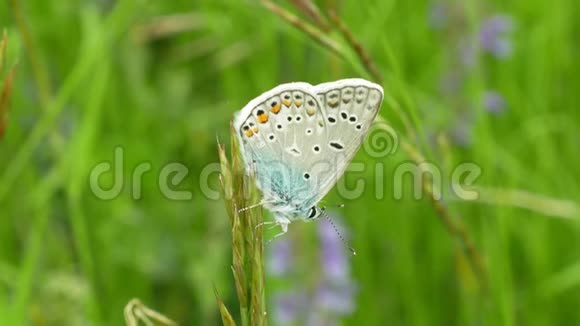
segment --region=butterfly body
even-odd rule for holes
[[[263,193],[261,204],[273,213],[277,224],[286,232],[288,224],[296,220],[311,220],[320,216],[323,211],[316,205],[334,185],[341,176],[361,144],[379,110],[383,97],[383,91],[380,86],[362,79],[346,79],[314,86],[303,82],[283,84],[264,93],[251,101],[235,116],[234,125],[242,151],[247,170],[255,173],[257,186]]]
[[[304,179],[300,170],[291,167],[273,158],[254,157],[251,166],[254,166],[256,170],[256,179],[258,187],[262,189],[263,195],[262,204],[266,208],[274,215],[276,221],[285,230],[287,225],[296,220],[302,219],[312,215],[311,208],[316,204],[313,199],[315,196],[314,191]],[[316,212],[321,211],[316,208]],[[263,173],[257,173],[258,170]]]

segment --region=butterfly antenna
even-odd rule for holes
[[[324,216],[332,226],[335,231],[345,246],[350,250],[354,257],[356,255],[356,251],[350,246],[349,246],[347,242],[339,231],[335,224],[333,222],[330,217],[326,212],[324,209],[322,213]]]
[[[330,203],[331,205],[332,206],[338,208],[344,208],[345,206],[346,205],[342,203],[338,204],[334,203]],[[327,206],[326,205],[321,208],[326,209]],[[321,201],[325,203],[327,202],[325,201]]]

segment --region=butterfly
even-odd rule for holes
[[[259,204],[248,207],[265,206],[273,215],[275,224],[280,225],[282,231],[279,235],[286,233],[290,223],[297,220],[311,221],[323,215],[325,210],[316,204],[333,188],[362,144],[381,106],[384,94],[381,86],[363,79],[353,78],[313,85],[303,82],[282,84],[264,93],[252,100],[234,116],[234,125],[247,171],[255,175],[256,185],[261,190],[263,197]]]

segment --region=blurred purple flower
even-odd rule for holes
[[[275,299],[275,319],[278,324],[294,324],[300,316],[306,307],[307,298],[304,295],[296,293],[284,293],[282,294],[278,294]]]
[[[315,305],[325,311],[340,315],[347,315],[353,312],[355,308],[354,298],[355,290],[355,286],[350,281],[339,283],[331,283],[329,282],[321,284],[317,291],[315,298]]]
[[[463,147],[470,147],[472,143],[472,130],[473,128],[471,120],[465,116],[461,116],[458,120],[452,130],[450,135],[453,142],[457,145]]]
[[[339,281],[348,279],[350,268],[349,270],[348,253],[343,243],[331,224],[328,220],[321,220],[318,224],[318,232],[320,237],[321,243],[322,266],[325,273],[325,277],[331,280]],[[336,226],[345,237],[344,230],[340,224],[336,223],[336,219],[334,219]]]
[[[440,82],[440,88],[441,92],[447,95],[454,95],[461,90],[461,88],[463,85],[462,75],[456,71],[451,71],[446,73],[441,77]]]
[[[276,240],[272,244],[272,252],[268,257],[267,264],[267,268],[269,273],[276,276],[280,276],[288,273],[290,269],[292,262],[292,244],[288,237]]]
[[[494,15],[484,21],[484,22],[479,33],[479,39],[481,47],[486,51],[498,58],[503,59],[509,57],[512,52],[512,43],[508,35],[513,29],[513,22],[511,17],[503,15]]]
[[[306,318],[306,320],[305,325],[310,326],[332,326],[340,324],[335,320],[334,319],[330,320],[330,316],[326,315],[324,312],[316,310],[311,310]]]
[[[354,297],[356,288],[356,284],[351,280],[349,260],[350,254],[332,225],[328,220],[320,220],[317,227],[320,243],[321,267],[307,265],[308,269],[315,271],[322,268],[322,273],[316,273],[315,284],[302,282],[293,279],[298,285],[293,287],[293,292],[286,292],[280,293],[274,297],[274,317],[277,325],[299,324],[310,325],[339,325],[340,317],[353,312],[356,306]],[[271,251],[267,265],[271,275],[275,275],[288,277],[295,276],[296,272],[292,267],[295,263],[294,259],[299,259],[303,256],[293,254],[293,244],[289,237],[274,241],[274,246]],[[337,218],[332,219],[341,234],[346,235],[344,228],[337,222]]]
[[[477,54],[476,48],[470,40],[464,39],[459,42],[458,45],[459,59],[461,63],[466,67],[470,67],[470,68],[474,66],[476,62]]]
[[[504,111],[506,106],[505,101],[502,95],[496,91],[492,90],[487,90],[483,95],[483,108],[489,112],[493,114],[500,114]]]
[[[428,16],[428,22],[431,27],[435,29],[440,29],[444,27],[448,20],[448,13],[449,9],[443,2],[437,1],[431,3],[429,7]]]

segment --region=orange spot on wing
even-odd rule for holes
[[[286,107],[290,107],[291,103],[291,101],[287,100],[282,100],[282,102]]]
[[[259,115],[258,115],[257,119],[259,123],[263,123],[262,124],[267,122],[269,118],[267,113],[263,112],[265,113],[263,113]]]
[[[339,101],[337,100],[333,101],[328,101],[328,105],[332,108],[337,108],[339,104]]]
[[[298,108],[302,106],[302,101],[295,101],[296,108],[297,106]]]
[[[253,129],[253,133],[257,134],[259,130],[257,129],[259,128],[255,127]]]
[[[245,131],[245,135],[248,137],[252,137],[254,133],[252,130],[248,129]]]
[[[273,114],[277,114],[279,113],[281,109],[281,105],[279,104],[276,105],[271,108],[271,112],[275,113]]]

